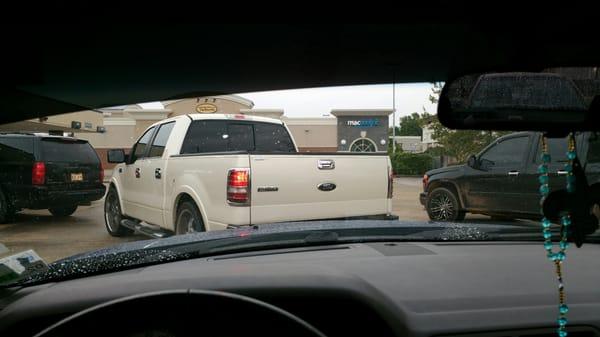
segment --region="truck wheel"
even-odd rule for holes
[[[183,201],[178,208],[176,220],[176,235],[183,234],[206,231],[205,230],[204,224],[200,213],[194,202],[190,201]]]
[[[68,205],[66,206],[49,208],[50,213],[55,216],[60,217],[64,217],[72,215],[76,210],[78,207],[78,205]]]
[[[111,236],[119,237],[128,235],[133,233],[132,230],[121,225],[121,220],[124,218],[121,212],[118,194],[115,188],[111,185],[107,193],[105,200],[104,209],[105,217],[105,225],[108,232]]]
[[[438,187],[429,193],[426,204],[426,209],[430,219],[436,221],[459,221],[464,220],[466,213],[465,211],[461,211],[457,198],[452,191],[442,187]]]
[[[4,193],[0,189],[0,224],[14,220],[14,218],[16,213],[9,203]]]

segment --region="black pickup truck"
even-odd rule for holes
[[[16,212],[23,208],[36,209],[48,209],[54,216],[68,216],[75,212],[79,205],[89,205],[92,201],[101,199],[106,191],[103,182],[103,172],[100,159],[88,141],[67,137],[42,135],[38,134],[22,134],[0,133],[0,223],[10,220]]]
[[[423,191],[420,195],[420,201],[427,211],[430,219],[438,221],[452,221],[463,220],[466,213],[482,214],[505,219],[521,218],[526,219],[540,219],[540,198],[537,168],[541,163],[541,134],[534,132],[520,132],[500,137],[478,154],[470,157],[467,164],[442,168],[428,171],[423,178]],[[595,191],[600,188],[600,134],[582,133],[576,136],[578,155],[586,173],[589,183]],[[551,190],[563,189],[566,183],[564,176],[567,172],[562,169],[566,163],[567,139],[549,138],[548,145],[552,161],[549,167]]]

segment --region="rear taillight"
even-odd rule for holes
[[[104,171],[103,166],[100,162],[99,173],[99,182],[102,183],[104,182]]]
[[[392,199],[393,195],[393,170],[390,168],[388,168],[388,184],[387,197],[388,199]]]
[[[230,169],[228,172],[227,181],[227,201],[231,204],[241,206],[246,206],[250,204],[250,180],[249,169],[245,168],[239,168],[234,169]]]
[[[428,183],[429,179],[428,175],[424,175],[422,179],[423,189],[425,191],[427,191]]]
[[[46,170],[45,163],[43,162],[36,162],[33,164],[32,171],[32,184],[35,185],[43,185],[45,182]]]

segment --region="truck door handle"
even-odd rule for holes
[[[512,170],[514,171],[509,171],[508,174],[510,176],[517,176],[519,175],[519,171],[518,171]]]
[[[140,178],[141,174],[140,168],[135,168],[135,176],[136,178]]]
[[[161,170],[160,168],[156,168],[155,171],[155,178],[157,179],[161,179]]]
[[[568,171],[560,170],[558,170],[557,173],[557,175],[562,176],[567,175],[568,173]]]
[[[317,165],[318,169],[323,170],[331,170],[335,168],[335,163],[333,160],[327,159],[319,159]]]

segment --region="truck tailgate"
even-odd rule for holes
[[[384,214],[389,214],[388,193],[388,166],[389,160],[386,155],[295,154],[272,154],[260,155],[254,154],[249,157],[252,173],[251,221],[256,224],[283,221],[323,219]],[[334,167],[327,167],[331,161]]]

